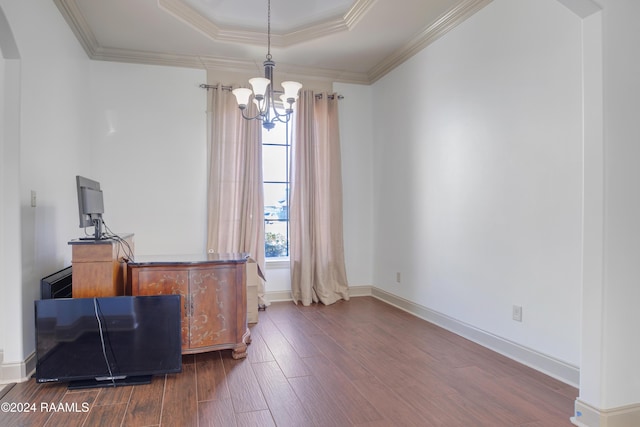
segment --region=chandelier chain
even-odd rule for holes
[[[272,59],[271,51],[270,53],[271,39],[271,2],[272,1],[268,0],[268,30],[267,34],[268,38],[268,51],[266,57],[267,61]]]

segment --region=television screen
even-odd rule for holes
[[[125,296],[117,297],[52,299],[35,301],[36,340],[36,382],[71,382],[70,388],[112,386],[151,381],[151,375],[180,372],[182,367],[180,295],[163,295],[159,296]]]

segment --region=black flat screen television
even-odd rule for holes
[[[163,295],[159,296],[131,296],[88,298],[66,298],[35,301],[36,343],[36,379],[37,383],[54,382],[69,382],[69,388],[109,387],[150,382],[153,375],[182,372],[180,295]]]

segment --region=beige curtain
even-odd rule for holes
[[[341,299],[349,300],[349,295],[344,258],[343,235],[341,159],[338,123],[338,97],[306,90],[301,93],[298,101],[292,146],[291,198],[290,215],[290,241],[291,285],[294,302],[309,305],[315,301],[329,305]]]
[[[208,89],[208,142],[209,164],[208,195],[208,226],[207,247],[210,252],[227,253],[248,252],[257,263],[261,280],[258,287],[259,304],[268,305],[265,295],[264,282],[265,245],[264,238],[264,215],[261,136],[260,122],[256,120],[246,120],[242,118],[235,99],[229,88],[217,87]]]

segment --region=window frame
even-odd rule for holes
[[[266,217],[266,210],[264,210],[263,217],[265,232],[265,262],[269,263],[272,267],[277,265],[277,263],[286,263],[288,266],[290,250],[290,197],[291,179],[290,175],[291,171],[291,148],[290,122],[283,123],[276,120],[276,128],[270,131],[262,128],[262,149],[266,146],[277,147],[284,147],[285,166],[284,181],[272,180],[266,180],[264,177],[265,164],[264,149],[263,152],[262,164],[263,172],[263,191],[265,190],[265,186],[270,184],[275,185],[284,185],[286,201],[286,219],[275,219]],[[271,257],[267,256],[267,241],[268,223],[276,221],[286,224],[285,232],[286,244],[286,255],[282,256]],[[276,142],[265,137],[279,126],[284,126],[284,141]],[[266,203],[263,208],[266,208]]]

